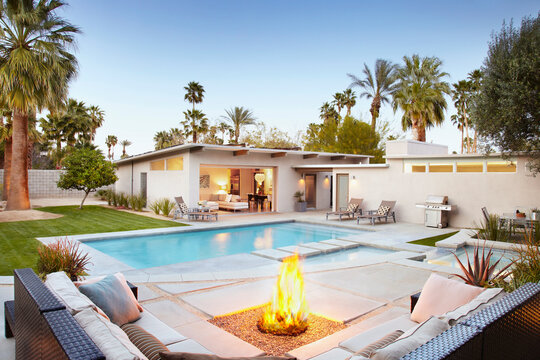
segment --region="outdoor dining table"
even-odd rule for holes
[[[534,232],[535,225],[539,224],[540,222],[539,220],[534,220],[528,217],[529,216],[523,217],[519,217],[514,213],[504,213],[500,218],[501,223],[506,226],[508,230],[512,233],[516,227],[522,227],[525,229],[532,229]]]

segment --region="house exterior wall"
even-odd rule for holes
[[[357,197],[365,199],[363,209],[376,209],[382,200],[396,200],[396,214],[398,221],[417,223],[424,223],[424,209],[415,207],[415,203],[423,203],[428,195],[447,195],[449,204],[457,205],[457,210],[450,213],[449,220],[449,226],[456,227],[473,227],[475,223],[482,221],[481,208],[485,206],[489,212],[499,214],[513,212],[518,208],[527,213],[531,208],[540,207],[540,176],[533,177],[526,168],[527,159],[520,157],[516,161],[517,169],[515,173],[489,173],[485,172],[471,173],[408,173],[404,171],[406,160],[402,159],[387,159],[388,168],[338,169],[334,171],[334,176],[338,173],[349,173],[349,197]],[[478,157],[477,161],[485,161],[485,158]],[[445,156],[446,161],[452,156]],[[415,159],[416,163],[423,159]],[[424,161],[434,161],[432,158]]]

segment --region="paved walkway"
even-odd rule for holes
[[[408,241],[441,234],[454,229],[426,229],[423,225],[399,223],[378,224],[374,226],[367,224],[356,225],[356,221],[324,221],[324,212],[306,212],[308,213],[231,215],[221,216],[217,223],[193,223],[193,227],[184,227],[181,231],[197,228],[206,228],[260,223],[270,221],[296,220],[308,222],[329,224],[367,231],[338,240],[305,246],[303,250],[325,251],[333,248],[373,246],[379,249],[380,253],[326,262],[321,260],[325,257],[309,258],[304,263],[307,301],[312,312],[345,322],[349,325],[346,329],[290,353],[300,359],[308,359],[336,347],[341,342],[357,334],[390,321],[402,321],[408,317],[409,296],[419,291],[427,278],[433,272],[449,275],[457,269],[412,260],[424,257],[432,248],[409,244]],[[101,254],[93,273],[111,273],[118,270],[123,271],[127,278],[139,286],[139,298],[145,309],[182,334],[195,340],[210,350],[222,356],[247,356],[261,353],[258,349],[207,322],[211,317],[263,304],[270,299],[272,288],[280,265],[279,261],[253,254],[239,254],[219,258],[147,269],[114,268],[121,265]],[[0,298],[2,302],[13,297],[12,277],[0,277]],[[14,341],[0,338],[0,350],[6,360],[14,358]]]

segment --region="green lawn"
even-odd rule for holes
[[[89,205],[80,210],[75,206],[45,207],[38,210],[63,215],[63,217],[56,219],[13,222],[0,223],[0,275],[11,275],[14,268],[35,267],[37,259],[37,253],[36,249],[39,243],[35,237],[65,236],[71,235],[157,228],[181,226],[186,225],[165,220],[160,220],[98,206]]]
[[[447,234],[439,235],[422,239],[417,240],[409,242],[409,243],[414,244],[430,246],[435,246],[435,243],[441,240],[443,240],[451,236],[455,235],[458,231],[454,232],[448,233]]]

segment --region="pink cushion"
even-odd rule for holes
[[[137,307],[140,312],[143,312],[143,309],[135,297],[128,284],[123,274],[118,272],[113,275],[119,280],[128,296],[133,304]],[[104,279],[107,276],[100,276],[98,277],[81,281],[75,282],[74,283],[77,288],[82,285],[84,285],[96,283]]]
[[[468,285],[461,282],[445,278],[435,274],[431,274],[424,286],[418,301],[411,315],[411,320],[419,323],[425,321],[430,317],[440,315],[453,310],[469,302],[481,293],[484,289],[479,287]]]

